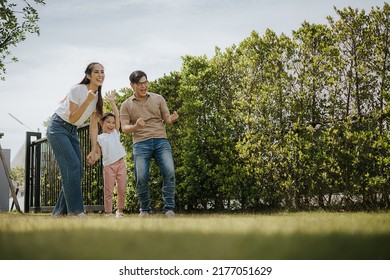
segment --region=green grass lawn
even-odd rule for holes
[[[367,260],[390,259],[390,213],[350,213],[303,212],[299,213],[260,214],[246,215],[242,214],[226,215],[194,215],[186,214],[178,215],[173,219],[168,219],[161,215],[155,215],[144,220],[133,214],[126,215],[123,219],[108,218],[97,214],[89,215],[89,219],[67,218],[54,218],[47,214],[30,214],[0,213],[0,259],[18,260],[43,259],[69,260],[74,259],[88,259],[97,260],[102,259],[153,260],[259,260],[263,259],[276,260],[296,260],[363,259]]]

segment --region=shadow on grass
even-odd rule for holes
[[[28,260],[73,260],[98,259],[111,260],[209,260],[259,260],[263,259],[274,260],[339,260],[346,259],[355,260],[362,259],[367,260],[390,259],[390,236],[385,234],[362,235],[350,234],[339,234],[315,235],[296,233],[287,235],[279,234],[228,234],[181,232],[124,231],[93,229],[73,229],[69,231],[43,230],[37,232],[20,233],[20,232],[7,233],[2,232],[0,238],[0,259],[15,260],[19,259]]]

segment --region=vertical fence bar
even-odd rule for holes
[[[35,164],[34,165],[34,180],[35,184],[34,188],[35,192],[34,201],[34,205],[35,211],[41,212],[41,145],[34,145],[33,147]]]
[[[35,175],[33,171],[34,169],[34,162],[36,162],[32,159],[31,150],[33,149],[32,142],[32,137],[36,137],[38,139],[42,138],[41,137],[41,133],[37,132],[26,132],[26,140],[25,161],[25,190],[24,209],[25,213],[29,213],[30,209],[31,204],[32,205],[33,184],[34,180],[33,178],[36,174]]]

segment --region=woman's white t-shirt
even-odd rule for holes
[[[106,166],[111,164],[126,156],[126,152],[122,145],[120,141],[120,136],[117,130],[115,128],[114,131],[110,133],[103,133],[99,134],[97,140],[101,148],[103,157],[103,166]]]
[[[84,84],[80,84],[72,87],[66,98],[55,112],[60,118],[69,123],[71,123],[69,119],[70,109],[70,102],[72,102],[79,106],[87,99],[88,95],[88,87]],[[81,116],[73,125],[78,126],[84,124],[96,109],[96,105],[98,100],[98,95],[96,95],[95,99],[90,103],[84,112]]]

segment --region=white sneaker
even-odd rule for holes
[[[165,212],[165,216],[169,218],[173,218],[175,215],[174,211],[173,210],[169,210]]]
[[[139,217],[144,218],[146,218],[150,216],[150,213],[146,211],[141,211],[139,215]]]
[[[68,215],[68,216],[78,218],[84,219],[89,217],[83,212],[80,213],[74,214],[75,213],[69,214]]]
[[[124,217],[124,213],[116,211],[115,218],[123,218]]]
[[[113,213],[112,213],[104,213],[104,217],[110,218],[115,216],[114,215]]]

